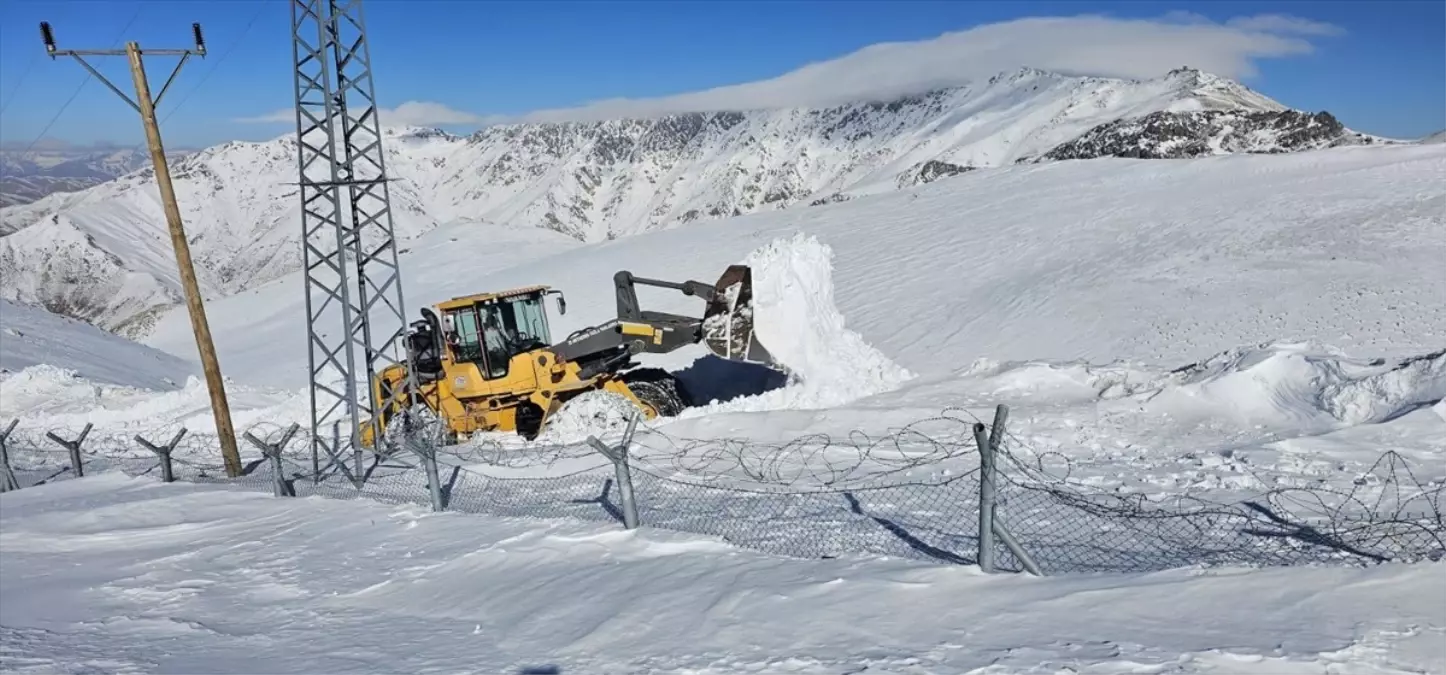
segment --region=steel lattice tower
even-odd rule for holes
[[[406,321],[382,144],[361,0],[292,0],[292,14],[295,93],[309,355],[313,456],[325,458],[360,485],[363,474],[359,428],[368,420],[376,420],[384,401],[374,401],[369,384],[374,373],[406,357],[396,357]],[[373,438],[380,439],[381,428],[375,428]]]

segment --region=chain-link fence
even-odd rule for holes
[[[1444,485],[1418,480],[1402,457],[1388,452],[1347,491],[1318,486],[1263,491],[1249,500],[1213,502],[1190,496],[1165,499],[1122,494],[1047,471],[1041,458],[1009,433],[986,434],[981,422],[947,413],[872,439],[856,432],[843,439],[813,435],[782,443],[727,439],[684,439],[655,430],[625,433],[620,441],[553,445],[500,442],[439,445],[407,436],[387,455],[368,455],[359,468],[352,458],[315,457],[306,434],[278,425],[256,425],[244,431],[243,476],[227,478],[214,437],[184,433],[177,427],[127,433],[27,428],[22,421],[5,435],[3,463],[19,488],[112,469],[164,479],[168,462],[174,480],[224,484],[300,497],[363,498],[504,517],[567,518],[643,525],[719,537],[736,545],[797,559],[881,555],[1045,573],[1154,571],[1185,566],[1234,565],[1366,564],[1446,558],[1446,530],[1439,504]],[[990,450],[982,469],[980,447]]]

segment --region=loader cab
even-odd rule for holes
[[[550,329],[544,303],[545,295],[559,293],[544,286],[532,286],[494,294],[481,294],[456,298],[437,305],[442,314],[442,336],[454,362],[475,364],[486,381],[508,377],[511,362],[515,356],[549,346],[551,342]],[[559,310],[565,307],[559,296]]]

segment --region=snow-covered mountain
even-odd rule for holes
[[[116,178],[150,165],[149,153],[143,148],[95,148],[77,149],[65,147],[43,147],[39,149],[0,149],[0,207],[30,203],[51,194],[78,191]],[[179,150],[166,153],[174,161],[189,154],[191,150]],[[0,222],[0,235],[9,233],[8,222]]]
[[[396,229],[401,238],[413,238],[449,221],[482,221],[553,230],[590,243],[702,219],[845,200],[855,195],[901,189],[981,168],[1041,159],[1107,156],[1178,156],[1183,153],[1136,151],[1133,147],[1194,148],[1186,153],[1277,152],[1375,141],[1345,129],[1331,117],[1295,112],[1233,81],[1185,68],[1148,81],[1066,76],[1024,68],[971,85],[900,98],[827,108],[696,113],[599,122],[498,125],[464,138],[433,130],[389,130],[386,143]],[[177,302],[181,294],[151,172],[141,171],[75,194],[59,194],[0,212],[11,234],[0,239],[0,273],[5,298],[38,305],[131,335],[145,333],[156,310]],[[299,268],[299,227],[294,138],[284,137],[262,143],[228,143],[189,156],[174,165],[176,185],[203,288],[211,296],[226,295],[273,280]]]

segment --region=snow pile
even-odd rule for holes
[[[629,400],[620,394],[599,390],[586,392],[571,399],[549,418],[546,429],[535,439],[535,443],[561,445],[585,442],[590,435],[606,438],[620,434],[631,418],[638,410]]]
[[[744,262],[753,269],[755,337],[790,374],[788,387],[697,409],[688,416],[726,411],[758,411],[778,409],[810,409],[831,407],[897,388],[914,376],[846,327],[844,318],[834,303],[832,250],[813,236],[798,232],[791,237],[777,239],[751,253]]]
[[[1233,417],[1244,423],[1303,431],[1320,431],[1343,426],[1377,423],[1446,398],[1446,351],[1408,359],[1364,361],[1350,358],[1334,348],[1312,343],[1279,343],[1228,351],[1180,371],[1181,382],[1163,390],[1150,401],[1150,408],[1170,410],[1177,415],[1216,413]]]
[[[1057,401],[1139,404],[1143,409],[1181,417],[1224,416],[1246,424],[1307,431],[1382,422],[1446,398],[1446,350],[1406,358],[1366,359],[1351,357],[1338,348],[1314,342],[1292,343],[1284,342],[1233,348],[1196,363],[1169,370],[1137,364],[1044,363],[998,364],[981,360],[960,376],[981,379],[992,394],[1011,397],[1042,396]]]

